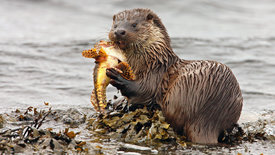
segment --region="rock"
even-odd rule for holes
[[[45,138],[44,142],[40,145],[43,149],[47,149],[45,148],[50,147],[51,138]]]
[[[34,138],[36,138],[40,136],[39,132],[36,128],[32,128],[33,139]]]
[[[63,150],[64,148],[57,140],[53,139],[52,138],[52,143],[54,146],[54,150],[57,150],[55,149],[60,150],[60,149]]]
[[[14,149],[14,153],[23,153],[24,152],[24,148],[23,147],[19,145],[16,145],[12,148]]]
[[[131,144],[125,144],[121,145],[122,148],[135,150],[144,151],[151,151],[152,149],[148,147],[145,147]]]
[[[87,115],[83,114],[76,109],[72,108],[71,108],[67,110],[64,116],[62,116],[62,120],[64,124],[67,124],[71,126],[69,127],[73,127],[71,128],[77,127],[81,124],[85,123],[86,117],[86,116]]]
[[[119,155],[142,155],[139,153],[133,152],[129,152],[119,151],[116,153]]]
[[[139,145],[127,144],[121,144],[121,148],[122,150],[133,151],[140,151],[144,153],[146,152],[146,154],[158,154],[158,151],[150,148],[151,147],[137,146]],[[125,152],[125,153],[129,154],[127,153],[133,153],[131,152]]]
[[[71,150],[73,150],[74,149],[76,145],[72,143],[70,143],[67,148]]]

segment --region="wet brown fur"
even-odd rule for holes
[[[131,10],[126,10],[115,15],[113,19],[113,26],[109,34],[110,40],[117,41],[113,31],[124,28],[127,34],[126,39],[122,40],[127,44],[124,50],[128,62],[132,68],[136,77],[135,81],[139,86],[137,91],[140,94],[129,97],[129,102],[134,103],[142,103],[147,104],[155,102],[160,105],[168,123],[177,131],[184,134],[187,138],[193,142],[202,143],[217,143],[218,137],[221,131],[230,127],[237,122],[240,116],[242,107],[242,97],[239,85],[231,70],[226,65],[213,61],[189,61],[180,59],[173,51],[170,44],[170,39],[164,26],[158,16],[149,9],[135,9]],[[137,22],[136,28],[129,27]]]

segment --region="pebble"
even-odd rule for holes
[[[87,115],[83,114],[76,109],[72,108],[71,108],[67,110],[65,115],[62,116],[62,120],[64,124],[67,124],[71,126],[69,127],[73,127],[71,128],[77,127],[81,124],[85,123],[86,117],[86,116]]]
[[[126,149],[130,149],[140,151],[148,151],[153,152],[151,151],[156,152],[156,150],[153,150],[149,147],[140,146],[131,144],[122,144],[121,147]]]
[[[139,153],[133,152],[129,152],[119,151],[116,153],[119,155],[142,155]]]

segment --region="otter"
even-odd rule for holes
[[[136,80],[128,80],[122,77],[115,68],[108,68],[106,73],[111,79],[110,83],[115,87],[120,90],[123,96],[125,96],[130,104],[141,103],[147,105],[154,103],[158,104],[161,108],[166,120],[173,128],[177,132],[184,135],[191,141],[195,143],[210,144],[218,143],[218,139],[221,132],[226,129],[230,128],[237,123],[241,113],[243,99],[239,85],[233,73],[230,68],[223,64],[215,61],[191,60],[180,59],[172,50],[168,33],[160,18],[153,12],[149,9],[134,9],[122,11],[113,16],[113,24],[109,34],[109,39],[122,49],[136,77]]]

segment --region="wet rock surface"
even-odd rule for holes
[[[7,154],[21,153],[64,154],[74,154],[78,153],[83,154],[158,154],[170,152],[170,153],[201,154],[207,154],[218,153],[225,154],[247,153],[258,154],[262,153],[269,154],[274,151],[275,141],[275,133],[274,129],[275,123],[275,115],[274,111],[266,111],[258,121],[254,122],[248,122],[235,126],[231,129],[223,132],[219,139],[220,143],[217,145],[200,145],[187,142],[184,137],[176,134],[165,120],[158,106],[152,105],[146,107],[141,105],[127,105],[127,101],[120,101],[113,104],[108,104],[108,112],[104,114],[92,113],[92,109],[86,108],[70,108],[66,110],[53,110],[48,103],[38,108],[32,107],[25,109],[17,109],[9,113],[0,114],[0,152]]]

